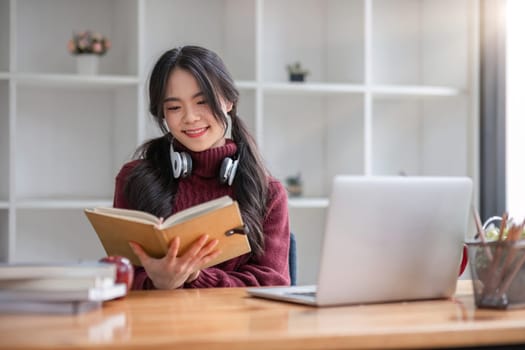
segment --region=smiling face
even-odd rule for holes
[[[225,128],[221,122],[215,117],[202,91],[193,75],[187,71],[176,67],[170,74],[168,81],[163,103],[163,108],[164,116],[170,132],[176,139],[179,142],[187,148],[195,152],[200,152],[212,148],[221,146],[225,144]],[[232,108],[232,103],[226,102],[221,99],[220,103],[222,112],[226,115]]]

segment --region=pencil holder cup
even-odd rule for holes
[[[494,308],[498,309],[519,308],[525,307],[525,242],[521,241],[513,242],[497,241],[483,243],[481,242],[467,242],[469,262],[471,273],[476,306],[480,308]]]

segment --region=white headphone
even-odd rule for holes
[[[171,164],[173,175],[175,179],[181,178],[185,178],[191,175],[192,169],[192,160],[190,155],[186,152],[178,152],[173,149],[173,144],[170,144],[170,156]],[[232,185],[235,177],[239,162],[239,159],[236,157],[233,159],[229,157],[225,157],[221,164],[221,167],[219,173],[219,182],[222,184],[228,184],[228,187]]]

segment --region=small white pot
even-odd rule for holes
[[[80,54],[76,56],[77,60],[77,73],[83,75],[94,75],[98,74],[98,69],[100,56],[95,54]]]

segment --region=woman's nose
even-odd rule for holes
[[[184,117],[184,121],[188,123],[194,122],[200,119],[201,117],[199,111],[194,108],[187,108]]]

